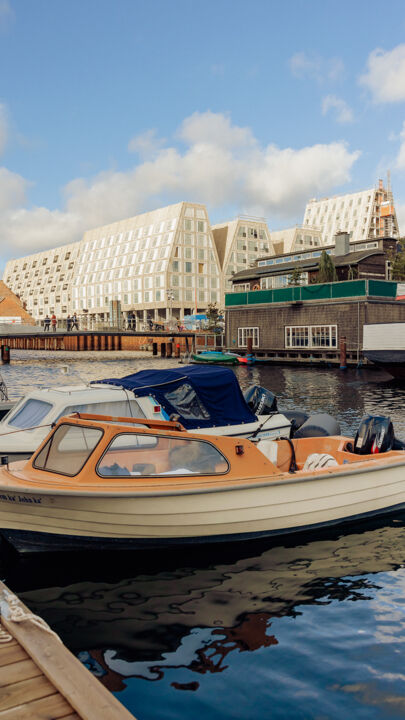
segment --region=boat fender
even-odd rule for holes
[[[305,462],[303,469],[305,471],[312,471],[337,466],[338,464],[337,460],[332,456],[326,453],[313,453],[308,456]]]
[[[295,432],[307,421],[309,417],[307,413],[300,411],[296,410],[290,411],[279,410],[279,412],[291,422],[291,437],[295,437]]]
[[[264,438],[258,440],[256,444],[257,449],[259,449],[267,459],[271,462],[276,465],[277,464],[278,446],[277,442],[270,439]]]
[[[325,413],[319,413],[310,416],[307,421],[303,423],[299,429],[294,434],[294,438],[324,437],[329,436],[341,435],[340,425],[333,417]]]

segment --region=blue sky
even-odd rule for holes
[[[390,169],[399,218],[405,233],[405,3],[394,0],[385,8],[375,1],[287,0],[283,3],[267,0],[69,0],[0,0],[0,58],[1,64],[0,123],[0,273],[7,258],[80,239],[86,229],[184,199],[206,203],[212,223],[243,213],[265,216],[272,230],[301,221],[307,199],[372,187]]]

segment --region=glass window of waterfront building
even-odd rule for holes
[[[285,348],[301,347],[314,348],[337,348],[337,325],[325,325],[323,326],[291,326],[285,328]]]
[[[238,330],[238,347],[247,347],[247,342],[248,338],[252,338],[252,345],[255,349],[259,347],[259,327],[239,327]]]

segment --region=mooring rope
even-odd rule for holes
[[[0,438],[8,435],[17,433],[24,432],[40,428],[51,427],[52,427],[53,423],[50,423],[42,425],[34,426],[17,430],[11,431],[4,433],[0,433]]]
[[[5,618],[9,621],[18,623],[23,622],[30,622],[41,629],[56,637],[61,642],[59,635],[51,629],[47,623],[39,616],[31,612],[24,609],[21,605],[18,597],[10,592],[3,591],[3,597],[0,601],[0,611],[4,618]],[[8,642],[8,639],[1,640],[1,635],[8,635],[11,640],[13,638],[5,631],[0,629],[0,642]]]

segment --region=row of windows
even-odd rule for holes
[[[288,348],[337,348],[337,325],[318,325],[316,326],[293,326],[285,327],[285,347]],[[238,347],[242,348],[246,348],[248,344],[248,338],[252,338],[252,345],[254,349],[259,347],[259,327],[238,327]]]
[[[320,257],[323,251],[313,251],[315,252],[308,253],[296,254],[288,256],[284,256],[279,258],[271,258],[264,260],[258,261],[258,266],[266,266],[270,265],[288,263],[299,260]],[[324,251],[329,255],[333,254],[331,249],[328,249]]]
[[[308,348],[320,348],[324,347],[337,348],[337,325],[321,325],[319,326],[293,326],[285,328],[285,348],[303,347]]]
[[[274,289],[286,287],[290,285],[291,281],[291,274],[287,274],[285,275],[278,275],[262,278],[261,277],[260,284],[261,289]],[[302,285],[308,285],[308,272],[302,272],[300,276],[299,280],[297,284]]]

